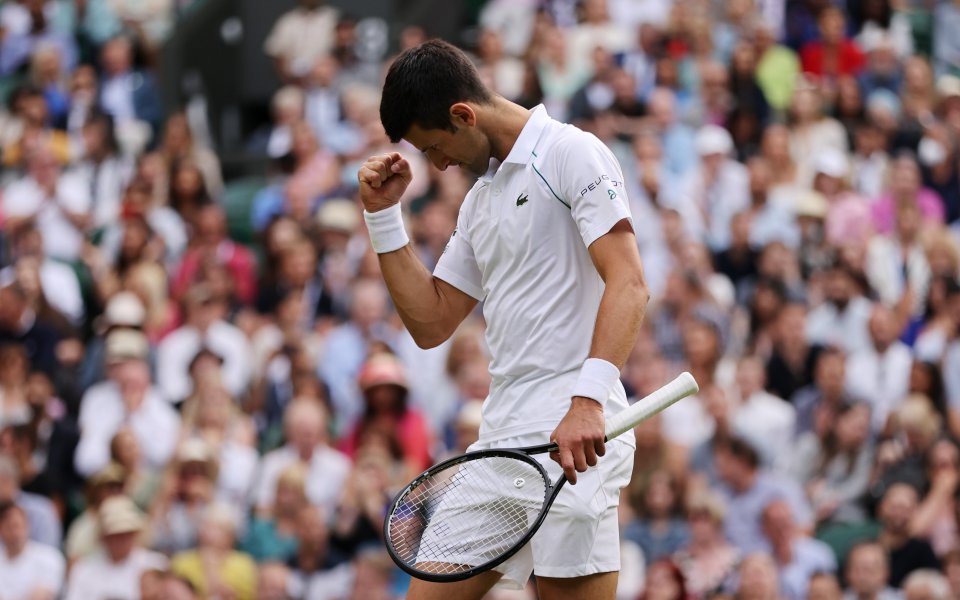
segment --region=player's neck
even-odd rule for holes
[[[501,97],[497,96],[491,105],[484,105],[480,108],[485,114],[481,122],[488,123],[485,133],[489,141],[492,156],[502,163],[509,154],[531,114],[529,110]]]

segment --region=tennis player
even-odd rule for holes
[[[400,54],[387,73],[380,109],[382,123],[393,142],[404,139],[421,151],[441,170],[457,165],[480,177],[462,203],[455,231],[432,274],[421,264],[406,235],[399,200],[411,179],[410,165],[398,152],[373,156],[362,165],[358,174],[366,224],[387,285],[402,320],[420,347],[435,347],[447,339],[481,300],[490,350],[492,385],[483,406],[480,439],[471,449],[517,447],[555,441],[560,447],[545,463],[552,478],[564,472],[572,485],[564,486],[541,528],[525,548],[493,570],[456,583],[412,582],[408,597],[417,600],[481,598],[494,584],[522,587],[534,571],[541,599],[614,599],[619,568],[617,512],[620,489],[629,482],[635,441],[630,434],[604,445],[604,418],[628,406],[618,374],[637,338],[648,297],[620,167],[611,152],[594,136],[550,118],[542,105],[530,111],[487,90],[467,56],[447,42],[431,41]]]

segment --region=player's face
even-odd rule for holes
[[[424,129],[415,124],[410,129],[405,137],[406,140],[422,151],[435,166],[442,171],[451,166],[458,166],[466,169],[475,175],[482,175],[488,170],[490,155],[489,144],[484,136],[474,127],[454,122],[454,131],[442,129]]]

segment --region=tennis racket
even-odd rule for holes
[[[520,550],[540,527],[566,479],[563,474],[553,483],[543,466],[531,456],[557,450],[555,442],[531,447],[474,451],[442,462],[425,471],[402,490],[392,503],[384,525],[384,537],[389,554],[400,568],[419,579],[440,582],[460,581],[496,567]],[[609,419],[605,427],[605,441],[612,440],[681,399],[698,391],[698,384],[687,372]]]

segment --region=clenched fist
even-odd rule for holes
[[[361,199],[365,209],[371,213],[388,208],[399,202],[412,178],[409,162],[396,152],[369,157],[360,168],[358,172]]]

